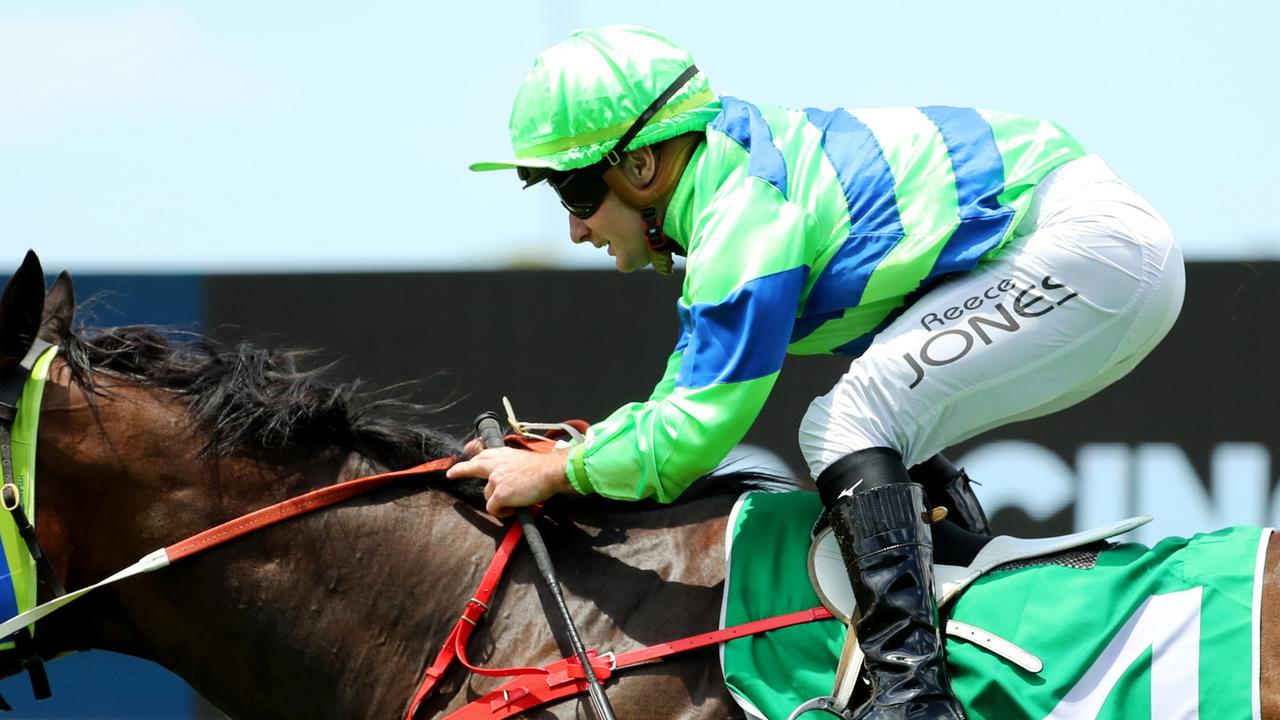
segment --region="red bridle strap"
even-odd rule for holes
[[[509,529],[484,574],[479,587],[471,599],[467,601],[461,616],[451,631],[436,658],[425,671],[421,682],[412,699],[405,717],[412,718],[423,700],[433,689],[455,658],[461,659],[462,663],[474,672],[480,671],[465,660],[465,646],[470,635],[485,612],[510,558],[524,534],[520,523],[514,523]],[[538,668],[519,669],[540,672]]]
[[[445,457],[404,470],[384,473],[354,479],[318,489],[226,522],[168,546],[164,550],[170,563],[201,552],[236,538],[293,517],[338,503],[366,492],[397,478],[438,472],[447,469],[457,462],[457,458]]]
[[[496,690],[446,716],[445,720],[501,720],[561,699],[584,693],[589,689],[577,657],[570,657],[545,666],[540,674],[519,676]],[[832,619],[833,615],[823,606],[721,629],[616,655],[599,655],[594,651],[588,651],[597,678],[602,682],[618,671],[677,654],[748,636],[809,622]]]
[[[472,632],[484,614],[515,548],[524,535],[518,522],[510,527],[484,574],[476,592],[466,605],[435,659],[427,668],[404,716],[408,720],[414,718],[422,702],[433,690],[455,659],[473,673],[493,677],[517,677],[501,687],[447,716],[445,720],[499,720],[571,696],[587,692],[588,686],[578,657],[566,658],[542,667],[481,668],[472,664],[466,659],[466,644]],[[794,625],[833,618],[826,608],[818,607],[725,628],[616,655],[612,653],[601,655],[595,650],[588,651],[593,671],[602,684],[617,671],[677,654]]]

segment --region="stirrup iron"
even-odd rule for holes
[[[821,696],[809,700],[799,706],[788,716],[787,720],[796,720],[805,713],[814,711],[827,713],[843,720],[851,720],[853,716],[853,709],[849,708],[840,709],[836,698],[829,696]]]

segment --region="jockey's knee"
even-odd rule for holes
[[[840,383],[830,391],[812,402],[801,421],[798,434],[799,444],[812,478],[816,480],[829,466],[844,457],[856,452],[873,448],[886,448],[898,451],[900,433],[896,431],[890,403],[877,402],[865,392],[854,392],[848,383]]]

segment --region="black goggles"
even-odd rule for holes
[[[565,172],[553,172],[548,179],[548,184],[554,189],[562,204],[571,214],[580,219],[586,219],[594,215],[608,194],[609,188],[602,175],[608,167],[605,162],[601,162],[583,169]]]
[[[529,187],[545,179],[557,194],[563,206],[574,216],[580,219],[587,219],[596,213],[610,191],[603,177],[604,172],[621,161],[621,154],[652,117],[699,71],[695,65],[687,67],[645,110],[605,155],[603,160],[588,167],[565,171],[556,171],[533,168],[517,168],[519,178]]]
[[[516,168],[520,179],[525,182],[525,188],[545,180],[557,194],[562,205],[573,215],[581,219],[586,219],[595,214],[610,190],[602,176],[609,166],[604,160],[588,167],[569,171],[557,171],[542,169]]]

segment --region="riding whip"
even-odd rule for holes
[[[570,643],[583,669],[593,712],[598,720],[617,720],[612,707],[597,678],[568,609],[557,577],[544,541],[528,508],[517,508],[515,512],[538,569],[558,609]],[[477,430],[486,448],[499,448],[504,446],[501,430],[497,415],[492,412],[485,412],[476,419]]]

